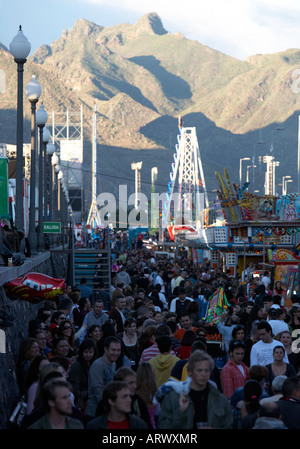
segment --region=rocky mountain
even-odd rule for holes
[[[93,113],[95,101],[97,105],[97,156],[100,190],[117,193],[119,184],[128,184],[129,193],[134,192],[134,174],[130,167],[132,162],[144,161],[141,173],[142,190],[149,194],[151,186],[151,167],[158,166],[156,191],[166,192],[178,131],[178,117],[182,115],[184,127],[196,127],[207,188],[211,195],[217,187],[215,171],[222,171],[225,166],[232,181],[239,182],[239,158],[248,157],[256,163],[255,178],[251,179],[250,189],[263,191],[265,167],[262,156],[269,154],[272,145],[276,161],[281,162],[276,171],[276,182],[280,184],[282,176],[291,175],[297,188],[298,113],[300,102],[297,73],[300,67],[300,49],[290,49],[280,53],[250,56],[247,60],[241,61],[184,37],[180,32],[172,34],[166,31],[157,13],[148,13],[135,24],[121,24],[106,28],[81,18],[69,31],[63,31],[59,39],[38,49],[25,63],[24,86],[34,72],[43,88],[42,99],[51,121],[51,111],[78,110],[82,107],[84,119],[84,157],[86,185],[90,185],[91,161],[91,147],[93,139]],[[0,68],[5,68],[7,84],[5,93],[1,93],[0,116],[0,142],[15,143],[17,67],[7,49],[0,45]],[[24,141],[30,142],[30,107],[24,95],[25,122]],[[86,187],[87,202],[92,187]],[[244,163],[244,181],[246,168]]]

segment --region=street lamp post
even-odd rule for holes
[[[252,168],[256,168],[256,165],[249,165],[251,166],[247,166],[246,179],[247,182],[249,182],[249,169]]]
[[[285,180],[289,178],[291,178],[291,176],[289,175],[285,176],[283,176],[282,179],[282,195],[286,195],[286,182]]]
[[[241,188],[242,180],[242,161],[249,160],[251,159],[247,157],[244,158],[241,158],[240,161],[239,176],[239,180],[240,186]]]
[[[61,197],[61,219],[63,230],[63,234],[65,240],[67,238],[68,218],[68,189],[66,184],[64,180],[61,184],[61,188],[63,193]]]
[[[23,78],[24,66],[31,49],[31,45],[23,34],[21,24],[18,33],[14,38],[10,44],[10,51],[13,56],[15,61],[17,64],[18,79],[17,102],[17,132],[16,145],[17,149],[16,164],[16,197],[15,220],[15,225],[18,230],[23,230],[24,226],[23,219]]]
[[[40,107],[36,114],[36,122],[39,129],[39,171],[38,194],[38,230],[37,243],[38,251],[41,252],[45,250],[44,245],[43,222],[43,197],[45,202],[44,181],[44,176],[46,175],[43,171],[43,128],[44,128],[48,118],[48,115],[42,103]]]
[[[53,181],[52,188],[52,220],[56,220],[57,216],[57,206],[56,187],[56,177],[55,175],[56,171],[56,167],[58,164],[59,160],[57,155],[54,151],[52,158],[51,157],[52,171],[52,183]]]
[[[58,185],[57,189],[58,195],[58,218],[61,222],[62,221],[61,204],[61,188],[63,181],[63,174],[62,170],[59,170],[58,175],[57,173]]]
[[[30,247],[31,254],[37,254],[37,239],[35,227],[35,203],[36,165],[36,104],[38,101],[41,94],[41,87],[34,74],[29,82],[26,87],[26,94],[31,105],[31,162],[30,185],[30,199],[29,222],[29,228],[28,239]]]
[[[58,161],[54,168],[55,174],[55,211],[56,215],[54,219],[59,220],[60,215],[59,210],[59,186],[58,173],[60,172],[61,168]]]
[[[285,194],[287,194],[287,183],[293,182],[293,180],[291,179],[287,179],[285,182]]]
[[[49,142],[46,147],[46,151],[48,162],[47,166],[48,174],[48,186],[49,192],[48,190],[49,210],[49,221],[52,221],[53,215],[53,186],[52,161],[52,157],[55,151],[55,145],[51,142]]]
[[[49,177],[48,162],[48,157],[46,151],[47,145],[50,139],[50,132],[46,126],[43,129],[43,153],[44,169],[43,167],[44,173],[44,213],[43,211],[44,219],[45,221],[49,221],[48,216],[49,193],[48,184]]]

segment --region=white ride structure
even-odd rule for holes
[[[196,127],[182,127],[182,122],[180,117],[179,122],[179,135],[177,136],[178,142],[175,147],[174,160],[172,164],[172,171],[170,174],[170,181],[168,185],[169,192],[166,195],[166,199],[162,213],[162,224],[164,229],[168,229],[172,225],[172,231],[175,237],[176,232],[184,231],[187,225],[195,229],[194,235],[199,238],[200,226],[200,214],[203,209],[209,207],[208,199],[204,175],[196,131]]]

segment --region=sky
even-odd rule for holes
[[[31,44],[31,54],[43,44],[50,44],[59,38],[64,30],[70,30],[78,19],[86,19],[102,26],[107,27],[124,23],[135,24],[144,14],[155,12],[159,15],[166,30],[172,33],[179,32],[189,39],[196,40],[205,45],[235,58],[243,60],[254,54],[276,53],[291,48],[300,48],[300,0],[294,0],[150,0],[25,0],[0,0],[0,42],[8,48],[11,41],[17,33],[21,24],[23,32]]]

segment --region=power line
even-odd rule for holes
[[[116,174],[110,175],[106,173],[98,172],[97,171],[97,175],[116,179],[130,181],[128,182],[134,183],[134,180],[131,178],[123,177],[115,175]],[[63,167],[68,168],[72,170],[76,170],[81,171],[87,173],[93,174],[93,171],[88,169],[80,168],[76,167],[72,167],[64,165],[60,162],[59,166]],[[167,185],[158,183],[156,181],[155,185],[161,187],[165,187],[167,192]],[[151,181],[143,180],[143,184],[152,185]],[[210,193],[214,193],[215,189],[213,190],[206,190],[206,192]]]

